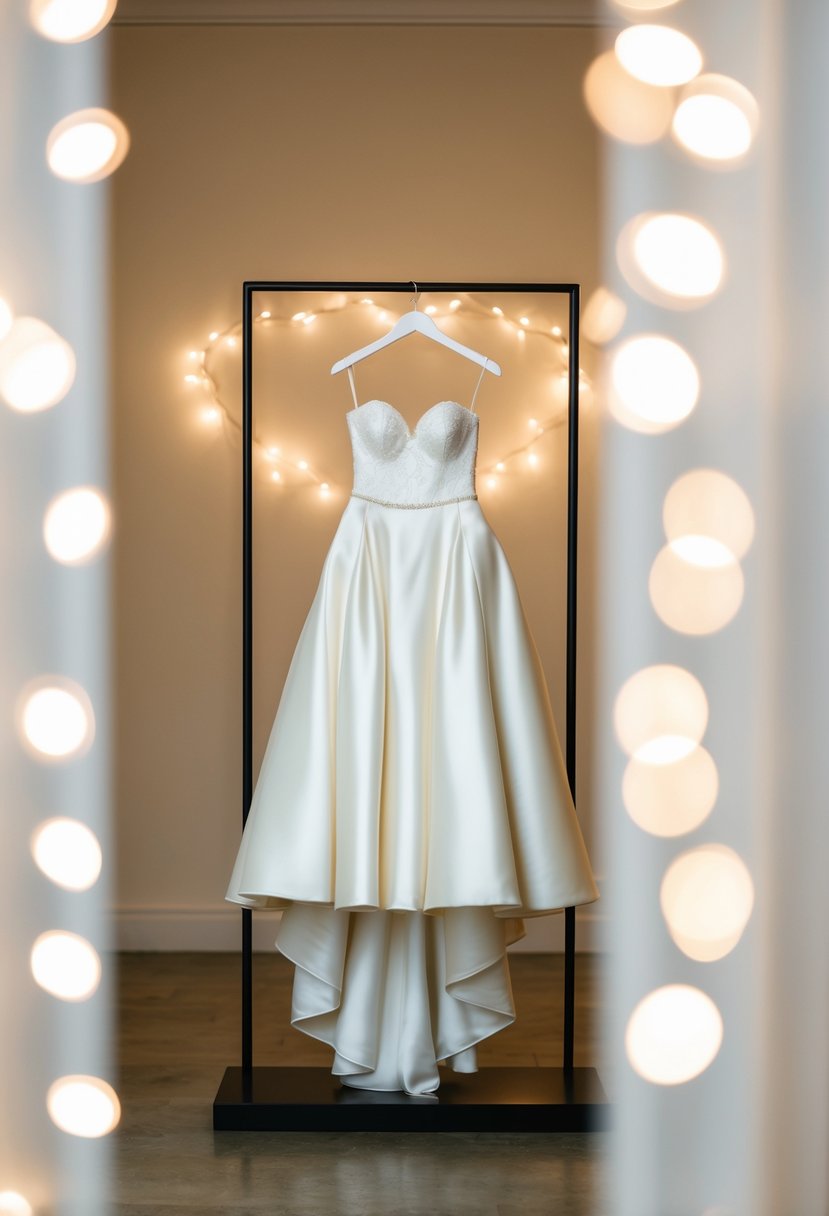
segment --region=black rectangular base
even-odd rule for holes
[[[255,1067],[246,1075],[240,1067],[227,1067],[213,1106],[213,1130],[335,1131],[408,1131],[541,1132],[606,1130],[609,1126],[609,1103],[595,1068],[511,1067],[481,1068],[477,1073],[461,1074],[441,1068],[441,1085],[435,1097],[414,1097],[399,1091],[386,1093],[344,1086],[325,1067]]]

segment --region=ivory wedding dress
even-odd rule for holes
[[[572,800],[542,668],[508,560],[477,501],[475,477],[479,415],[450,399],[427,408],[412,432],[394,405],[376,398],[358,406],[350,368],[355,407],[346,414],[353,453],[353,487],[323,565],[320,580],[292,657],[225,899],[245,907],[284,909],[275,946],[295,964],[291,1024],[334,1048],[332,1072],[350,1087],[427,1095],[439,1088],[438,1060],[461,1072],[477,1071],[476,1044],[515,1021],[506,947],[526,934],[522,919],[596,901],[599,895]]]

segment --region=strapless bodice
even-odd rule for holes
[[[444,400],[430,407],[420,418],[412,432],[398,410],[388,402],[373,399],[347,412],[353,457],[353,494],[391,506],[425,507],[476,497],[475,474],[478,440],[478,414],[457,402]]]

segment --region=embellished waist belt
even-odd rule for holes
[[[397,503],[363,494],[353,490],[350,496],[359,498],[385,506],[407,509],[416,509],[440,506],[468,500],[477,500],[478,496],[476,493],[424,503]]]

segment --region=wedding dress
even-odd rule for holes
[[[508,560],[477,500],[475,476],[479,414],[454,400],[443,400],[429,407],[411,431],[395,406],[378,398],[359,405],[349,367],[354,406],[346,415],[353,453],[353,487],[323,564],[319,583],[296,645],[259,773],[225,899],[245,907],[284,909],[275,946],[295,964],[291,1024],[334,1048],[332,1072],[351,1087],[427,1095],[439,1088],[439,1060],[460,1073],[477,1071],[476,1044],[516,1020],[506,947],[525,935],[524,919],[599,899],[569,787],[542,667]]]

